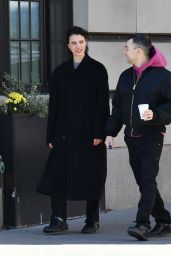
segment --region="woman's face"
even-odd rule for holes
[[[83,57],[85,55],[86,45],[87,47],[87,42],[83,35],[76,35],[74,34],[70,36],[69,39],[68,47],[72,53],[74,57]]]

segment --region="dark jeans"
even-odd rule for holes
[[[66,221],[67,217],[67,201],[66,197],[62,196],[62,197],[58,195],[51,195],[51,202],[52,212],[52,216],[59,217]],[[88,223],[99,222],[99,200],[89,200],[87,201],[86,202],[86,221],[84,222]]]
[[[164,203],[161,197],[157,187],[156,177],[157,177],[159,170],[159,162],[162,150],[163,144],[163,135],[159,133],[160,134],[148,135],[140,137],[125,137],[125,141],[128,147],[129,154],[130,164],[132,168],[135,179],[139,187],[141,194],[140,200],[138,205],[138,209],[136,218],[136,222],[145,225],[149,225],[149,219],[151,214],[154,217],[156,222],[169,223],[171,222],[170,214],[164,207]]]

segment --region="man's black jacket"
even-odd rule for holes
[[[171,72],[163,67],[148,67],[137,81],[135,72],[132,67],[123,72],[120,77],[118,83],[116,90],[113,97],[112,104],[113,104],[112,113],[108,120],[106,127],[106,132],[107,136],[111,136],[116,137],[121,128],[124,123],[126,125],[125,132],[126,135],[133,136],[163,132],[166,130],[165,126],[171,122]],[[149,104],[149,108],[154,112],[153,120],[149,121],[143,121],[140,117],[138,106],[140,104]]]

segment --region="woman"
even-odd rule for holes
[[[38,192],[51,195],[52,214],[50,224],[43,229],[45,233],[59,234],[68,229],[67,220],[67,200],[87,200],[86,219],[86,223],[81,232],[84,233],[95,233],[99,227],[99,200],[103,192],[106,176],[106,151],[104,143],[104,128],[109,113],[108,84],[108,77],[106,69],[102,64],[91,58],[87,53],[87,43],[88,33],[80,27],[73,27],[67,31],[67,44],[72,56],[70,60],[62,64],[55,69],[52,76],[50,87],[50,93],[49,110],[47,132],[47,143],[51,149],[44,174],[38,186]]]

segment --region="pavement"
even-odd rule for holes
[[[130,225],[134,225],[134,223],[136,212],[136,208],[130,208],[132,209],[116,210],[101,213],[100,231],[95,234],[81,234],[80,231],[84,224],[84,218],[82,217],[68,220],[69,230],[66,234],[60,235],[46,235],[42,233],[43,225],[7,230],[0,230],[0,252],[2,256],[43,256],[48,254],[48,256],[92,256],[97,254],[99,256],[106,256],[110,255],[115,256],[134,256],[148,255],[153,256],[170,255],[171,249],[171,233],[157,238],[151,238],[147,241],[139,241],[127,234],[127,229]],[[171,211],[171,202],[166,204],[166,208]],[[154,225],[153,219],[151,224]]]

